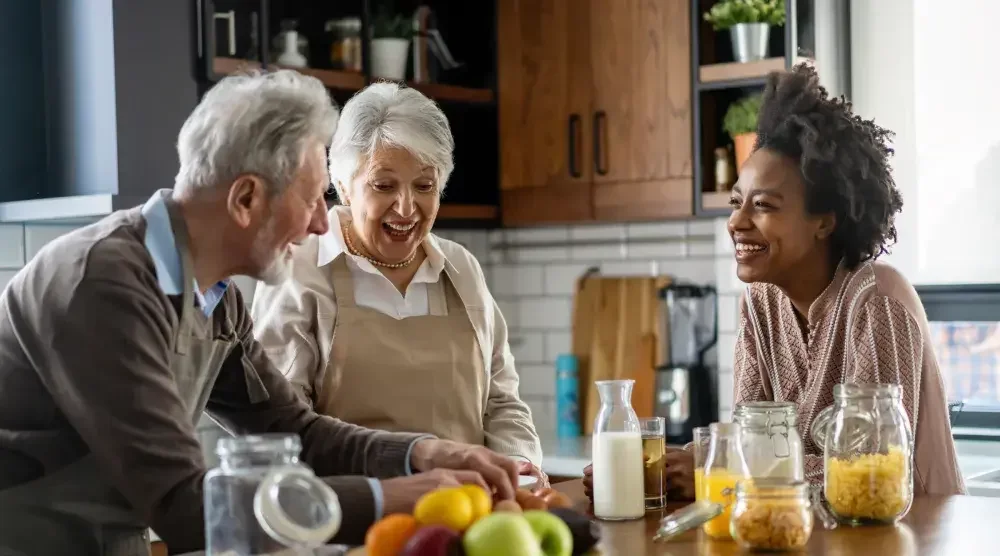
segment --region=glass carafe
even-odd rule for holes
[[[801,438],[797,429],[797,405],[792,402],[757,401],[738,404],[734,412],[733,420],[741,426],[744,455],[753,478],[777,477],[800,481],[804,480],[804,451]]]
[[[879,384],[839,384],[834,387],[834,404],[819,413],[812,426],[813,440],[824,451],[825,465],[824,492],[829,507],[841,523],[855,525],[870,523],[895,523],[908,512],[913,498],[912,456],[913,436],[908,417],[902,403],[900,386]]]
[[[713,423],[710,427],[710,439],[703,477],[703,488],[708,501],[722,505],[722,513],[704,524],[703,531],[712,538],[723,539],[730,538],[730,520],[732,505],[734,501],[736,484],[751,477],[743,452],[741,427],[735,423]]]
[[[310,468],[299,462],[301,444],[298,435],[273,434],[223,438],[216,443],[221,465],[207,473],[204,482],[204,506],[206,529],[206,554],[229,554],[250,555],[279,554],[310,555],[329,541],[340,528],[341,510],[336,494],[328,485],[316,477]]]
[[[644,476],[642,439],[639,421],[631,403],[631,395],[635,380],[609,380],[595,382],[601,401],[601,407],[595,420],[592,439],[593,473],[593,500],[595,517],[607,520],[624,520],[642,518],[645,513]]]

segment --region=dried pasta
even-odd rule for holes
[[[774,500],[754,499],[745,502],[746,506],[735,511],[733,522],[733,536],[745,548],[771,550],[796,550],[805,546],[810,536],[813,524],[811,511],[803,503],[792,500]]]
[[[831,508],[841,517],[855,519],[892,520],[904,513],[911,497],[911,491],[907,457],[899,447],[891,447],[887,453],[864,454],[848,459],[830,457],[827,461],[825,494]]]

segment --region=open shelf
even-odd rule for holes
[[[268,70],[285,69],[291,69],[318,79],[326,86],[331,89],[358,90],[366,86],[366,80],[363,74],[356,72],[337,70],[306,68],[288,68],[274,64],[269,64]],[[250,69],[260,69],[260,63],[256,61],[232,58],[216,57],[213,65],[215,73],[219,75],[227,75]]]
[[[708,211],[717,211],[721,212],[729,209],[729,203],[731,196],[729,192],[703,192],[701,196],[701,209]]]
[[[701,65],[699,69],[699,80],[702,84],[753,79],[764,79],[771,72],[785,70],[785,57],[774,57],[766,59],[744,63],[738,62],[729,62]]]
[[[493,103],[495,99],[493,90],[474,88],[435,83],[422,83],[406,82],[405,84],[436,100],[483,104]],[[362,73],[349,71],[308,68],[290,68],[270,63],[269,69],[291,69],[319,79],[327,88],[353,91],[361,90],[369,83]],[[214,72],[219,75],[226,75],[260,67],[260,63],[256,61],[223,57],[216,57],[214,61]]]
[[[458,220],[493,220],[499,218],[499,207],[490,205],[462,204],[442,204],[439,209],[438,218]]]

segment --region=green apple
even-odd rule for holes
[[[462,543],[466,556],[543,556],[540,547],[538,538],[525,516],[508,512],[501,512],[488,515],[474,523],[464,534]]]
[[[559,516],[543,510],[531,510],[523,513],[523,517],[527,520],[537,537],[541,545],[542,553],[546,556],[571,556],[573,551],[573,537],[570,528]]]

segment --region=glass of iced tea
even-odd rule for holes
[[[644,483],[645,505],[646,510],[662,509],[666,506],[665,463],[665,420],[661,417],[639,419],[644,463]]]
[[[710,439],[710,432],[709,427],[697,427],[693,429],[693,447],[695,486],[695,495],[696,501],[704,500],[706,497],[703,492],[703,479],[705,462],[708,451]]]

